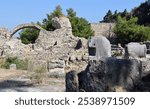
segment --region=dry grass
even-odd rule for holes
[[[6,80],[12,78],[19,77],[26,74],[27,72],[28,71],[18,70],[14,70],[4,69],[0,69],[0,81]]]

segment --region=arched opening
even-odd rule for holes
[[[39,35],[39,33],[42,28],[38,25],[31,23],[29,24],[23,24],[19,25],[13,29],[10,33],[10,38],[11,38],[19,31],[20,31],[18,35],[19,36],[18,39],[19,39],[23,42],[21,43],[28,44],[33,43],[31,44],[35,43],[35,42]]]

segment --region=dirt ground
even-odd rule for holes
[[[20,76],[27,75],[28,72],[27,71],[19,70],[12,70],[4,69],[0,69],[0,81],[2,81],[13,78],[16,78]]]
[[[65,79],[63,78],[56,78],[40,77],[41,75],[39,76],[35,75],[35,73],[25,71],[21,70],[14,70],[0,69],[0,92],[61,92],[65,91]]]

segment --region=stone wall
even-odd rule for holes
[[[114,33],[112,32],[115,25],[115,23],[91,23],[91,27],[94,32],[95,32],[94,35],[95,36],[106,36],[108,38],[109,37],[113,37],[114,35]]]
[[[36,71],[38,67],[40,69],[39,65],[44,66],[46,66],[46,70],[48,73],[48,75],[58,74],[59,75],[63,75],[60,73],[63,73],[73,68],[77,68],[79,67],[81,69],[86,65],[88,52],[87,41],[86,39],[73,36],[71,24],[68,18],[64,17],[59,17],[61,18],[53,18],[52,23],[53,21],[53,24],[56,29],[55,31],[47,31],[34,24],[23,24],[16,27],[11,31],[6,30],[0,31],[0,41],[2,41],[0,48],[1,54],[0,58],[17,57],[21,59],[28,59],[29,61],[29,70]],[[40,32],[38,38],[35,42],[35,44],[30,44],[26,45],[22,43],[19,39],[15,39],[11,36],[21,29],[25,28],[29,28],[29,27],[38,29]],[[61,63],[64,63],[63,67],[61,65]],[[55,68],[50,68],[53,66]],[[61,67],[57,67],[60,66],[61,66]]]

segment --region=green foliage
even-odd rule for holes
[[[39,33],[39,30],[32,28],[26,28],[24,29],[19,33],[21,41],[23,42],[21,43],[27,44],[31,43],[35,43],[35,41],[38,37]]]
[[[150,26],[150,0],[148,1],[147,1],[143,3],[139,6],[133,9],[131,13],[132,13],[133,16],[138,17],[138,23],[143,25]]]
[[[55,9],[51,14],[47,14],[47,18],[43,19],[42,26],[42,27],[48,31],[54,31],[55,29],[52,24],[52,18],[57,17],[61,17],[65,15],[62,13],[62,9],[60,5],[58,5],[58,7],[57,5]]]
[[[58,5],[54,11],[50,14],[47,14],[47,18],[43,19],[42,25],[40,22],[37,22],[38,25],[45,29],[49,31],[52,31],[56,29],[52,26],[52,18],[55,17],[59,17],[64,16],[62,12],[62,9],[60,5]],[[24,29],[19,33],[21,41],[23,42],[21,43],[27,44],[31,43],[35,43],[35,41],[38,37],[39,33],[39,30],[31,28],[28,28]]]
[[[73,35],[76,36],[80,37],[89,38],[89,37],[94,35],[94,32],[93,32],[89,23],[85,18],[80,18],[76,16],[76,12],[73,12],[75,11],[71,8],[69,9],[67,9],[67,17],[69,18],[70,22],[71,22]]]
[[[128,20],[126,20],[126,19],[119,16],[118,18],[118,22],[114,29],[114,33],[117,35],[119,43],[125,44],[131,42],[138,42],[145,41],[150,39],[150,27],[140,26],[142,25],[137,25],[138,18],[134,17]]]
[[[128,13],[126,9],[120,14],[122,18],[123,17],[127,17],[128,15]]]
[[[7,58],[3,65],[0,67],[4,68],[9,69],[9,66],[12,64],[16,64],[17,68],[17,69],[26,70],[27,70],[28,66],[28,60],[27,59],[23,60],[21,60],[16,57],[10,57],[8,58]]]
[[[112,14],[111,10],[108,10],[108,11],[104,17],[103,20],[103,22],[107,22],[108,23],[112,22],[113,15]]]
[[[138,24],[148,26],[150,26],[150,13],[149,15],[150,11],[150,0],[146,1],[139,6],[135,8],[130,12],[127,12],[126,8],[123,12],[119,12],[115,11],[114,15],[111,11],[111,10],[108,11],[104,17],[102,21],[99,22],[104,22],[108,23],[115,22],[116,24],[117,20],[117,17],[120,16],[125,18],[129,20],[129,19],[133,17],[137,17],[138,19]]]
[[[117,21],[118,16],[124,17],[124,18],[128,19],[129,18],[129,14],[126,9],[122,12],[117,12],[117,9],[113,14],[111,10],[108,10],[108,11],[104,17],[102,21],[99,22],[101,23],[103,22],[108,23],[116,23]]]
[[[69,19],[70,18],[76,17],[76,12],[71,8],[70,8],[65,11],[67,11],[67,15]]]
[[[68,9],[67,10],[67,16],[69,19],[72,25],[72,31],[75,36],[87,38],[94,35],[94,32],[93,32],[89,23],[86,19],[77,17],[76,14],[72,8]],[[36,23],[40,26],[48,31],[54,31],[55,29],[52,24],[52,18],[55,17],[61,17],[65,15],[62,13],[62,9],[60,5],[58,5],[52,13],[46,15],[48,16],[44,19],[43,19],[42,23],[38,22]],[[35,43],[36,38],[37,39],[39,32],[38,30],[30,28],[26,28],[28,29],[24,29],[18,34],[20,34],[20,38],[24,44]]]
[[[58,7],[57,5],[55,9],[51,14],[51,16],[54,17],[61,17],[65,15],[62,13],[62,9],[60,5],[58,5]]]
[[[112,55],[112,57],[122,56],[122,53],[120,52],[113,52]]]
[[[52,17],[53,19],[52,15],[47,14],[47,18],[43,19],[42,26],[42,27],[48,31],[54,31],[55,29],[52,24]]]

